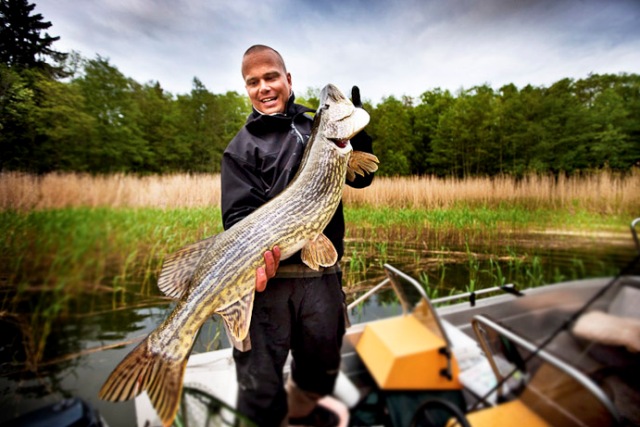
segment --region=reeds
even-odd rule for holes
[[[53,173],[41,176],[22,173],[0,173],[0,209],[28,210],[39,209],[55,209],[71,207],[152,207],[167,208],[220,206],[220,176],[216,174],[186,174],[139,176],[122,174],[104,175],[96,175],[73,173]]]
[[[528,208],[563,209],[583,210],[605,214],[640,213],[640,169],[635,169],[624,175],[608,171],[579,176],[530,175],[520,179],[505,176],[492,178],[482,177],[461,179],[426,176],[422,177],[376,177],[371,186],[363,191],[345,188],[344,196],[345,204],[351,206],[361,206],[430,209],[450,208],[462,204],[473,207],[481,206],[494,208],[506,205]]]
[[[344,198],[346,206],[358,206],[423,209],[432,210],[463,206],[496,208],[506,205],[529,209],[536,208],[586,211],[601,214],[638,214],[640,210],[640,168],[623,175],[610,171],[574,176],[530,175],[520,179],[505,176],[492,178],[484,177],[461,179],[426,176],[420,177],[377,177],[369,188],[361,190],[345,187]],[[220,206],[220,177],[216,174],[185,174],[142,176],[118,174],[108,176],[71,173],[55,173],[39,176],[21,173],[0,173],[0,209],[28,210],[37,209],[52,209],[81,206],[92,207],[155,207],[163,208]]]
[[[98,292],[102,289],[112,292],[120,298],[130,291],[148,296],[155,287],[156,276],[165,255],[173,252],[181,247],[217,233],[221,231],[220,211],[216,208],[164,209],[144,209],[72,208],[21,213],[9,211],[0,212],[0,231],[4,237],[0,242],[0,251],[8,256],[0,258],[0,285],[5,279],[9,287],[15,287],[19,294],[23,291],[54,291],[60,288],[77,291]],[[133,277],[137,280],[134,289],[127,289]]]

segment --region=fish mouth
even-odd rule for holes
[[[344,148],[348,145],[349,141],[349,139],[343,139],[329,138],[329,140],[333,142],[336,146],[340,148]]]

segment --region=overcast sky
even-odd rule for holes
[[[211,92],[220,93],[232,90],[244,93],[240,64],[242,53],[252,44],[267,44],[280,51],[292,76],[294,91],[301,94],[309,87],[319,88],[330,81],[346,91],[354,84],[359,84],[364,98],[377,103],[385,96],[415,96],[438,87],[454,91],[487,83],[496,89],[506,84],[545,86],[566,77],[577,79],[586,77],[591,73],[640,73],[640,0],[262,0],[31,0],[36,3],[35,11],[52,23],[48,34],[62,38],[53,45],[59,51],[77,50],[87,58],[105,57],[124,74],[141,83],[157,81],[174,95],[191,91],[193,78],[198,77]]]

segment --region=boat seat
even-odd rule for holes
[[[613,404],[601,388],[586,375],[560,359],[486,316],[476,315],[472,322],[473,328],[494,372],[497,382],[502,385],[497,388],[498,400],[505,403],[466,414],[471,426],[479,427],[493,425],[501,425],[496,420],[512,416],[514,420],[523,425],[582,426],[613,426],[619,423],[620,417]],[[532,424],[525,424],[520,417],[526,417]]]
[[[636,353],[640,352],[640,320],[633,317],[626,317],[614,315],[597,310],[593,310],[582,315],[578,318],[572,329],[573,334],[578,337],[587,340],[595,342],[599,344],[626,348],[630,352]]]
[[[598,369],[587,370],[591,378],[605,389],[618,410],[624,422],[630,425],[640,425],[640,410],[637,403],[640,398],[640,313],[637,308],[640,304],[640,271],[637,276],[622,277],[618,285],[612,288],[611,298],[603,298],[602,304],[594,304],[593,308],[580,316],[567,333],[571,335],[583,354],[582,360],[589,360],[600,365]]]
[[[607,346],[620,347],[627,350],[635,355],[640,351],[640,312],[637,308],[640,304],[640,285],[636,282],[631,281],[627,283],[623,282],[621,287],[616,288],[615,294],[607,306],[592,310],[582,314],[577,320],[572,328],[572,332],[577,338]]]

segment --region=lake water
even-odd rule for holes
[[[389,262],[422,282],[434,297],[508,283],[524,288],[567,280],[612,275],[633,258],[635,249],[631,237],[623,235],[546,234],[514,235],[486,241],[481,237],[460,242],[435,243],[418,239],[397,244],[386,242],[365,245],[358,240],[347,240],[343,268],[349,302],[384,278],[382,265]],[[136,421],[133,402],[116,403],[104,402],[97,398],[98,390],[115,365],[145,336],[165,318],[171,308],[171,302],[159,296],[128,296],[127,308],[113,309],[116,305],[111,295],[85,295],[71,302],[71,313],[63,318],[50,319],[50,332],[40,359],[31,363],[37,364],[37,375],[25,368],[24,362],[37,346],[30,338],[29,333],[38,334],[28,322],[5,317],[2,323],[2,341],[0,347],[0,423],[27,411],[72,396],[79,396],[96,406],[110,426],[133,426]],[[350,313],[353,323],[400,311],[392,299],[382,297]],[[194,348],[195,353],[228,346],[215,320],[204,324]]]

